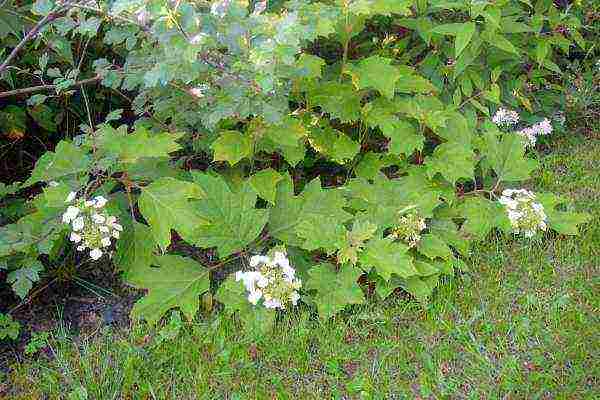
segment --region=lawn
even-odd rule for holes
[[[599,362],[598,279],[600,268],[600,140],[565,136],[553,140],[550,153],[538,155],[543,166],[532,185],[535,190],[548,190],[573,199],[575,209],[592,213],[592,220],[576,238],[549,235],[532,241],[496,236],[474,249],[468,263],[469,271],[445,282],[426,307],[404,297],[350,309],[345,315],[323,323],[307,310],[288,314],[278,323],[276,331],[264,337],[240,330],[237,324],[220,316],[200,317],[190,325],[173,323],[155,331],[140,325],[127,330],[105,327],[88,336],[73,336],[68,326],[51,332],[47,349],[12,366],[0,385],[0,398],[23,399],[319,399],[339,398],[360,399],[448,398],[487,399],[591,399],[599,396]]]

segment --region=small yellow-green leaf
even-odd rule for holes
[[[220,133],[219,137],[211,146],[214,152],[214,159],[217,161],[227,161],[232,165],[234,165],[244,158],[250,156],[252,153],[252,142],[251,138],[236,131],[225,131]]]
[[[259,171],[252,176],[247,180],[252,188],[258,195],[272,204],[275,204],[276,188],[277,184],[283,177],[276,171],[270,168]]]

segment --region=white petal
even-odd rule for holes
[[[71,232],[70,237],[70,241],[75,242],[73,243],[78,243],[82,240],[82,236],[80,235],[75,232]]]
[[[101,250],[97,248],[93,249],[92,249],[90,253],[90,257],[94,260],[98,260],[102,255],[103,254]]]
[[[292,304],[295,306],[300,298],[300,296],[298,292],[294,291],[295,292],[292,292],[291,296],[290,296]]]
[[[250,294],[248,296],[248,300],[251,304],[256,305],[262,296],[262,291],[258,290],[257,290],[250,292]]]
[[[105,217],[99,214],[95,213],[94,213],[91,218],[95,223],[100,224],[104,223],[106,219],[105,218]]]
[[[120,232],[115,230],[115,231],[112,232],[112,235],[115,239],[119,239],[120,235]]]
[[[84,203],[85,206],[88,207],[94,206],[95,202],[94,200],[86,200]]]
[[[123,228],[120,224],[114,223],[112,224],[112,228],[118,231],[123,231]]]
[[[98,196],[94,198],[95,202],[94,207],[97,208],[103,208],[106,204],[108,201],[107,199],[102,196]]]
[[[84,226],[84,220],[81,216],[73,220],[72,225],[72,229],[75,231],[80,231]]]
[[[78,245],[76,249],[79,251],[83,251],[85,250],[87,246],[83,245]]]
[[[110,228],[108,226],[104,225],[100,225],[99,228],[100,232],[104,233],[108,233],[110,232]]]
[[[105,247],[109,247],[111,245],[111,241],[110,238],[106,237],[101,240],[101,241],[102,246]]]
[[[257,279],[256,281],[256,285],[261,288],[264,288],[268,286],[269,282],[269,281],[266,277],[261,274]]]

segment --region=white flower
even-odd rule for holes
[[[120,232],[116,230],[112,232],[112,237],[116,239],[119,239],[120,235]]]
[[[115,223],[111,225],[112,228],[118,231],[123,231],[123,227],[119,224]]]
[[[71,191],[68,195],[65,201],[65,203],[69,203],[73,201],[76,197],[77,193],[73,191]]]
[[[104,233],[108,233],[110,232],[110,228],[109,227],[105,225],[100,225],[102,226],[98,226],[100,227],[98,228],[100,232]]]
[[[104,237],[103,239],[102,237],[101,243],[103,247],[109,247],[111,245],[111,241],[109,237]]]
[[[261,274],[257,277],[255,284],[260,288],[264,288],[268,286],[269,282],[269,280]]]
[[[80,235],[75,232],[71,232],[70,237],[70,241],[75,242],[73,243],[78,243],[82,240],[82,236]]]
[[[72,227],[73,231],[77,231],[75,232],[82,230],[84,226],[84,221],[83,217],[80,216],[73,220],[72,225]]]
[[[291,295],[290,298],[291,301],[294,306],[296,306],[298,301],[300,298],[300,296],[298,292],[294,291]]]
[[[274,299],[267,299],[264,301],[264,305],[266,308],[273,309],[279,308],[283,309],[284,307],[280,300]]]
[[[259,290],[254,290],[256,291],[251,291],[248,296],[248,300],[251,304],[256,305],[262,296],[262,292]]]
[[[547,231],[546,215],[542,204],[535,201],[536,197],[534,193],[525,189],[516,190],[512,189],[507,189],[503,191],[499,202],[505,206],[508,218],[513,228],[515,234],[523,233],[526,237],[533,237],[538,229],[543,231]]]
[[[94,200],[86,200],[84,203],[85,207],[90,207],[94,206],[95,202]]]
[[[259,265],[260,264],[266,264],[270,262],[271,261],[269,257],[260,255],[255,255],[250,258],[250,262],[249,263],[251,267],[255,267]]]
[[[98,260],[102,255],[103,254],[101,250],[97,248],[95,248],[90,251],[90,257],[94,260]]]
[[[94,207],[98,209],[104,207],[108,201],[107,199],[102,196],[98,196],[94,198],[94,203],[95,201]]]
[[[281,252],[275,252],[274,255],[273,262],[278,265],[282,267],[289,267],[290,265],[289,261],[285,253]]]
[[[86,246],[84,245],[80,245],[75,248],[79,251],[84,251],[86,248]]]
[[[64,214],[63,213],[62,219],[63,223],[69,223],[74,219],[76,218],[80,211],[81,210],[77,207],[73,206],[69,206]]]
[[[495,124],[500,126],[504,125],[509,126],[518,123],[520,117],[517,112],[500,107],[495,114],[492,119]]]
[[[91,217],[93,222],[97,224],[102,224],[105,222],[106,218],[100,214],[94,213]]]

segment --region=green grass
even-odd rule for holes
[[[73,338],[61,330],[54,332],[50,344],[51,357],[39,357],[17,366],[8,376],[8,398],[21,399],[53,398],[82,399],[322,399],[336,398],[377,399],[429,398],[504,399],[591,399],[598,395],[599,358],[598,283],[600,243],[600,143],[581,138],[555,139],[552,154],[541,157],[542,171],[532,184],[535,189],[552,191],[572,198],[577,209],[592,213],[593,219],[578,238],[549,236],[533,242],[496,236],[475,249],[469,263],[471,271],[444,283],[430,304],[424,308],[409,299],[398,298],[383,303],[354,308],[344,316],[328,322],[318,322],[306,311],[286,316],[278,325],[274,333],[264,337],[241,331],[232,321],[216,316],[203,318],[182,329],[175,339],[159,340],[160,334],[139,325],[128,332],[106,329],[90,338]]]

